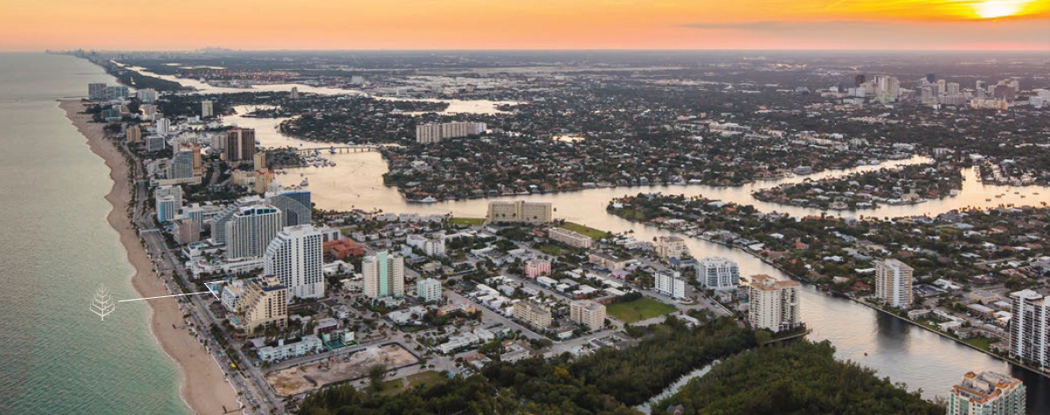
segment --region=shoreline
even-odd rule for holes
[[[189,329],[177,329],[185,323],[179,303],[173,298],[164,298],[147,302],[150,309],[149,320],[150,330],[154,338],[166,355],[176,363],[180,380],[180,397],[191,412],[199,414],[223,414],[227,409],[235,412],[241,407],[236,390],[227,380],[218,363]],[[129,170],[123,153],[111,142],[105,138],[102,124],[92,123],[90,116],[80,113],[84,105],[78,100],[60,100],[58,107],[64,111],[67,119],[83,136],[92,152],[101,158],[110,170],[109,177],[114,183],[105,198],[113,207],[107,216],[107,222],[118,233],[120,242],[127,254],[127,261],[136,270],[130,281],[136,292],[145,297],[171,294],[164,282],[154,273],[152,264],[138,236],[138,231],[131,222],[126,213],[131,201],[131,184],[128,178]]]

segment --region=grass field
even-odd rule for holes
[[[464,218],[454,217],[449,220],[449,223],[455,225],[478,226],[484,224],[485,218]]]
[[[609,316],[627,323],[632,323],[656,317],[677,311],[677,308],[672,305],[666,304],[647,297],[628,302],[611,304],[607,306],[607,312]]]
[[[380,394],[387,395],[395,395],[405,390],[410,389],[419,384],[434,385],[448,379],[440,373],[433,371],[428,371],[411,375],[403,379],[396,379],[383,382],[383,388]],[[405,386],[404,380],[407,380],[407,386]]]
[[[565,252],[565,249],[553,244],[544,244],[538,249],[542,252],[548,255],[559,257]]]
[[[560,226],[561,228],[576,232],[590,237],[596,240],[603,238],[609,235],[608,232],[601,231],[593,228],[571,222],[566,222],[564,225]]]
[[[991,350],[991,346],[992,340],[988,338],[978,336],[980,337],[975,337],[963,340],[965,342],[978,348],[982,350],[989,351]]]

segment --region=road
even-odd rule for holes
[[[232,338],[218,319],[213,315],[208,307],[208,303],[213,299],[209,296],[190,296],[179,299],[180,307],[187,304],[190,315],[187,322],[197,328],[198,334],[230,381],[240,393],[240,399],[247,401],[248,405],[242,404],[242,413],[286,413],[283,403],[273,392],[261,374],[239,347],[230,347],[235,351],[239,370],[232,370],[229,365],[230,360],[220,342],[213,338],[210,327],[218,326],[226,340]],[[143,239],[147,252],[154,263],[156,274],[168,285],[170,293],[183,293],[181,286],[194,287],[194,283],[174,252],[168,247],[163,235],[156,226],[153,214],[148,208],[149,192],[148,181],[141,173],[145,171],[140,157],[122,144],[126,154],[132,155],[135,178],[134,208],[132,212],[132,223],[140,230],[139,234]],[[179,278],[183,285],[175,284],[173,276]]]

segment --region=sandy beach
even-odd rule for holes
[[[177,363],[181,377],[181,396],[196,414],[224,414],[224,406],[227,411],[233,412],[240,407],[235,389],[226,381],[217,363],[190,331],[173,327],[181,327],[184,322],[183,313],[173,297],[148,301],[151,312],[151,331],[167,355]],[[128,261],[133,265],[135,272],[132,283],[137,292],[144,297],[170,295],[162,280],[155,275],[152,265],[126,212],[131,198],[128,168],[120,151],[112,142],[104,138],[103,124],[91,123],[90,116],[80,113],[84,105],[79,101],[61,101],[59,107],[66,111],[66,116],[83,135],[92,151],[103,159],[109,168],[114,185],[105,198],[113,207],[107,218],[109,223],[119,234],[121,242],[127,252]]]

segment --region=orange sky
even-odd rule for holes
[[[0,50],[29,50],[75,48],[141,50],[181,50],[212,46],[242,49],[852,49],[1018,49],[1050,51],[1050,0],[883,0],[469,0],[190,0],[176,1],[142,0],[0,0]]]

